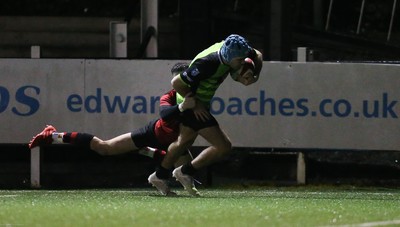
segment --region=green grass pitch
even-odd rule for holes
[[[197,198],[188,196],[185,191],[177,189],[178,197],[162,197],[153,189],[77,190],[0,190],[0,226],[58,226],[150,226],[201,226],[205,227],[218,226],[364,226],[393,226],[400,225],[400,189],[365,188],[343,187],[319,187],[304,186],[300,187],[243,187],[211,189],[201,189],[202,197]]]

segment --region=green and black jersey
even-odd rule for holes
[[[188,85],[199,100],[205,104],[209,108],[210,106],[210,102],[219,86],[225,79],[229,73],[230,69],[229,65],[224,65],[219,55],[219,51],[224,42],[222,41],[211,46],[203,51],[197,55],[191,63],[188,69],[180,74],[182,81]],[[183,97],[177,93],[177,102],[178,104],[183,102]]]

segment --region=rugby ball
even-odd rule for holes
[[[255,69],[255,65],[252,59],[248,58],[245,58],[243,63],[240,69],[239,70],[239,75],[243,76],[244,75],[250,71],[252,73],[254,73]]]

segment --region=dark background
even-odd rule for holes
[[[216,41],[222,40],[231,33],[237,33],[243,35],[258,49],[264,53],[264,60],[274,60],[287,61],[296,60],[296,47],[307,47],[312,52],[309,60],[320,61],[400,61],[399,7],[395,7],[392,29],[388,40],[390,22],[392,17],[393,1],[366,0],[359,29],[358,25],[363,0],[333,0],[330,15],[329,8],[331,0],[222,0],[159,0],[159,26],[158,30],[159,46],[159,59],[191,59],[197,53]],[[108,41],[104,37],[108,31],[108,25],[100,26],[94,22],[92,28],[88,25],[87,29],[78,26],[79,22],[70,21],[64,28],[54,31],[54,18],[79,18],[83,20],[93,18],[104,18],[125,20],[129,23],[128,38],[128,58],[136,58],[140,42],[139,38],[140,20],[140,0],[23,0],[1,0],[0,5],[0,32],[4,33],[0,46],[7,49],[14,48],[19,50],[19,54],[11,51],[0,53],[0,57],[23,57],[27,55],[21,46],[41,45],[43,57],[51,57],[64,58],[73,57],[96,58],[108,58]],[[55,33],[75,33],[82,38],[57,45]],[[47,26],[53,34],[48,34],[46,43],[36,37],[37,33],[46,31]],[[41,22],[42,30],[35,23],[35,17],[49,18]],[[67,52],[72,46],[74,53]],[[22,18],[17,22],[11,18]],[[87,38],[89,29],[92,36]],[[90,47],[96,50],[87,51]]]
[[[249,39],[252,45],[263,52],[265,61],[296,61],[296,47],[307,47],[309,51],[308,61],[375,62],[397,63],[400,59],[400,22],[399,7],[395,8],[391,33],[388,40],[390,22],[392,15],[393,1],[366,0],[361,22],[358,30],[362,0],[333,0],[329,23],[327,23],[330,0],[170,0],[159,0],[159,15],[158,38],[160,59],[190,59],[201,50],[232,33],[238,33]],[[0,0],[0,58],[29,58],[31,45],[40,45],[42,58],[109,58],[109,31],[108,22],[116,19],[128,22],[128,59],[143,58],[139,53],[140,41],[140,0]],[[110,157],[102,157],[91,151],[71,146],[50,146],[42,148],[42,187],[47,188],[86,187],[120,187],[147,186],[147,176],[153,171],[156,164],[150,159],[133,154]],[[307,182],[314,184],[344,184],[398,186],[400,182],[400,151],[302,150],[306,154],[307,172]],[[296,150],[275,150],[271,148],[259,149],[250,148],[242,149],[235,148],[231,156],[203,170],[198,177],[205,186],[227,184],[294,184],[296,179]],[[0,188],[30,188],[30,155],[27,144],[1,144],[0,149]],[[193,148],[196,153],[202,148]]]

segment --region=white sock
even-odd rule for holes
[[[64,133],[54,132],[52,134],[53,143],[57,144],[61,144],[63,143],[63,139]]]
[[[145,147],[141,149],[138,152],[139,154],[147,156],[151,158],[155,157],[154,156],[154,154],[156,150],[155,148]]]

